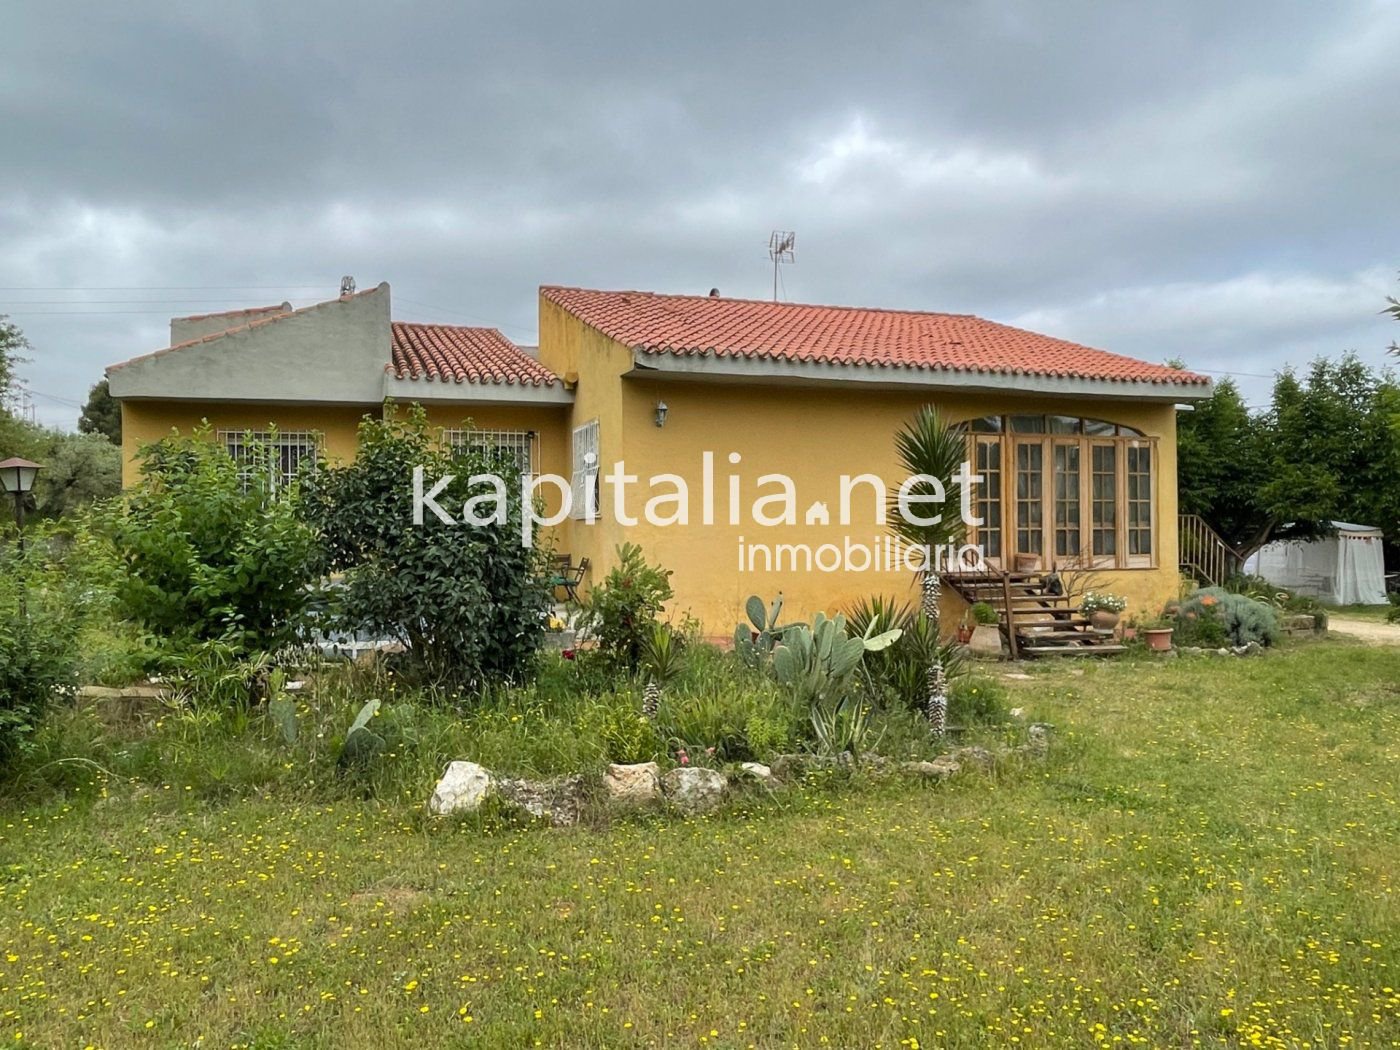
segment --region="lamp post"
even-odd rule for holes
[[[41,468],[39,464],[18,457],[14,457],[0,462],[0,486],[8,493],[12,493],[15,501],[15,516],[19,537],[19,548],[22,554],[24,550],[24,498],[31,490],[36,476]]]

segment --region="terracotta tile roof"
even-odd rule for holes
[[[800,363],[819,362],[839,365],[1160,383],[1194,386],[1210,383],[1208,377],[1142,361],[966,315],[797,304],[725,298],[543,286],[541,295],[611,338],[643,353],[763,359]]]
[[[386,287],[381,285],[355,293],[293,310],[282,311],[274,306],[277,312],[265,313],[261,309],[247,312],[258,314],[253,319],[232,325],[226,329],[213,332],[144,354],[107,366],[106,374],[129,365],[216,340],[227,335],[254,329],[281,321],[287,318],[302,315],[355,298],[372,294]],[[229,311],[227,315],[234,317],[246,311]],[[221,315],[198,315],[198,318],[182,318],[188,320]]]
[[[392,359],[388,368],[399,379],[411,379],[531,386],[554,386],[559,378],[508,340],[497,329],[434,324],[392,322]]]

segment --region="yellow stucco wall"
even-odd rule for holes
[[[205,421],[216,430],[264,430],[271,424],[284,431],[311,430],[321,433],[326,457],[333,462],[344,462],[353,458],[356,446],[356,427],[365,413],[378,413],[378,406],[334,406],[276,403],[219,404],[206,402],[140,401],[126,399],[121,402],[123,433],[123,486],[134,484],[138,478],[135,456],[141,446],[168,437],[174,429],[187,435]]]
[[[650,558],[673,570],[676,596],[671,612],[697,617],[711,637],[729,636],[749,593],[770,598],[782,590],[791,617],[809,617],[818,610],[833,612],[856,598],[880,593],[915,598],[913,575],[902,571],[838,572],[748,571],[740,566],[740,543],[842,544],[846,537],[869,546],[889,535],[877,521],[869,489],[857,488],[852,525],[839,525],[839,476],[872,473],[899,482],[892,435],[924,404],[933,403],[953,421],[1000,413],[1051,413],[1101,418],[1131,426],[1158,440],[1154,476],[1156,523],[1154,568],[1104,571],[1101,586],[1128,597],[1130,611],[1155,610],[1176,593],[1177,582],[1175,410],[1171,404],[958,395],[930,397],[926,392],[709,383],[631,378],[632,352],[542,299],[540,306],[540,360],[573,388],[575,403],[563,406],[429,405],[428,417],[433,426],[456,427],[469,418],[477,428],[537,430],[537,470],[569,478],[572,464],[572,430],[597,419],[601,465],[606,472],[619,457],[642,480],[633,486],[625,511],[640,519],[652,474],[677,473],[690,490],[690,525],[624,527],[615,517],[611,487],[604,485],[600,521],[565,520],[545,536],[557,552],[590,559],[593,567],[585,585],[599,581],[614,563],[617,544],[636,541]],[[366,412],[382,412],[381,406],[339,407],[281,404],[235,405],[125,401],[123,405],[125,484],[135,481],[134,454],[139,445],[168,435],[173,427],[187,432],[205,418],[217,429],[310,429],[322,432],[328,458],[344,461],[354,457],[356,425]],[[752,521],[748,507],[761,492],[756,479],[764,473],[786,473],[797,485],[799,525],[765,529]],[[715,524],[701,524],[701,452],[714,452]],[[827,503],[833,522],[825,526],[802,524],[807,507],[816,499]],[[731,474],[740,479],[741,524],[729,525],[728,480]],[[949,595],[944,609],[950,627],[965,612],[959,599]],[[670,406],[665,428],[655,427],[656,401]],[[546,490],[548,511],[555,510],[551,490]],[[737,466],[727,460],[731,451],[742,458]]]
[[[953,422],[998,413],[1052,413],[1105,419],[1133,427],[1158,440],[1154,475],[1156,523],[1154,568],[1104,570],[1097,583],[1128,598],[1130,612],[1159,609],[1177,590],[1175,409],[1171,404],[1000,396],[930,396],[927,392],[767,386],[619,378],[632,367],[632,353],[547,301],[541,301],[540,359],[557,373],[578,380],[569,427],[599,418],[601,463],[605,473],[619,457],[642,481],[633,485],[624,510],[639,523],[625,528],[616,522],[611,486],[602,486],[602,519],[594,525],[573,520],[556,530],[558,550],[593,561],[589,584],[599,581],[613,563],[615,546],[625,540],[641,544],[648,557],[672,570],[676,599],[670,611],[699,618],[708,636],[729,636],[749,593],[770,598],[781,590],[794,618],[835,611],[854,599],[878,593],[916,599],[913,575],[905,572],[784,572],[740,569],[740,536],[748,543],[841,544],[846,536],[870,546],[889,532],[878,524],[868,487],[855,490],[851,526],[839,525],[839,476],[875,473],[893,485],[901,479],[893,444],[894,432],[923,405],[933,403]],[[792,527],[756,527],[748,510],[755,496],[776,490],[756,483],[764,473],[786,473],[797,485],[799,524]],[[691,494],[691,525],[652,527],[641,517],[647,497],[670,487],[648,488],[647,478],[664,472],[680,475]],[[715,525],[700,525],[701,452],[714,452]],[[739,476],[742,512],[739,525],[728,524],[727,487],[730,474]],[[827,502],[833,524],[807,526],[802,515],[815,499]],[[943,610],[950,628],[966,611],[961,599],[949,594]],[[664,429],[654,425],[658,399],[670,407]],[[731,451],[742,457],[738,466],[727,462]]]

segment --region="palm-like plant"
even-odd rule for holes
[[[646,680],[643,695],[642,713],[648,720],[656,717],[664,687],[678,675],[683,667],[682,642],[668,624],[655,622],[643,637],[640,655],[640,665]]]
[[[912,503],[908,518],[900,510],[897,497],[892,497],[889,518],[891,529],[901,540],[927,550],[926,566],[921,575],[921,610],[937,638],[941,595],[941,582],[936,555],[939,549],[960,542],[965,532],[957,496],[953,492],[953,479],[966,457],[966,443],[960,430],[945,423],[935,408],[926,406],[896,434],[895,443],[901,466],[910,477],[935,478],[943,485],[945,500],[941,507],[930,503]],[[933,734],[942,735],[946,726],[948,698],[945,668],[939,647],[930,647],[926,673],[926,712]],[[931,480],[917,480],[908,489],[912,497],[939,495]],[[911,522],[910,516],[925,520]]]

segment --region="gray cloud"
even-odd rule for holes
[[[764,245],[771,227],[798,230],[798,263],[783,273],[788,298],[974,312],[1140,356],[1238,372],[1255,399],[1276,367],[1354,348],[1377,363],[1395,332],[1377,313],[1393,283],[1400,212],[1391,187],[1400,159],[1393,109],[1400,10],[1391,4],[911,4],[665,5],[247,4],[212,15],[199,5],[30,5],[6,14],[7,56],[0,68],[0,306],[27,330],[36,349],[27,372],[44,419],[65,425],[103,365],[163,344],[167,316],[292,297],[298,303],[333,294],[340,273],[393,284],[399,317],[492,322],[522,342],[534,336],[535,286],[548,282],[765,296],[770,278]]]

